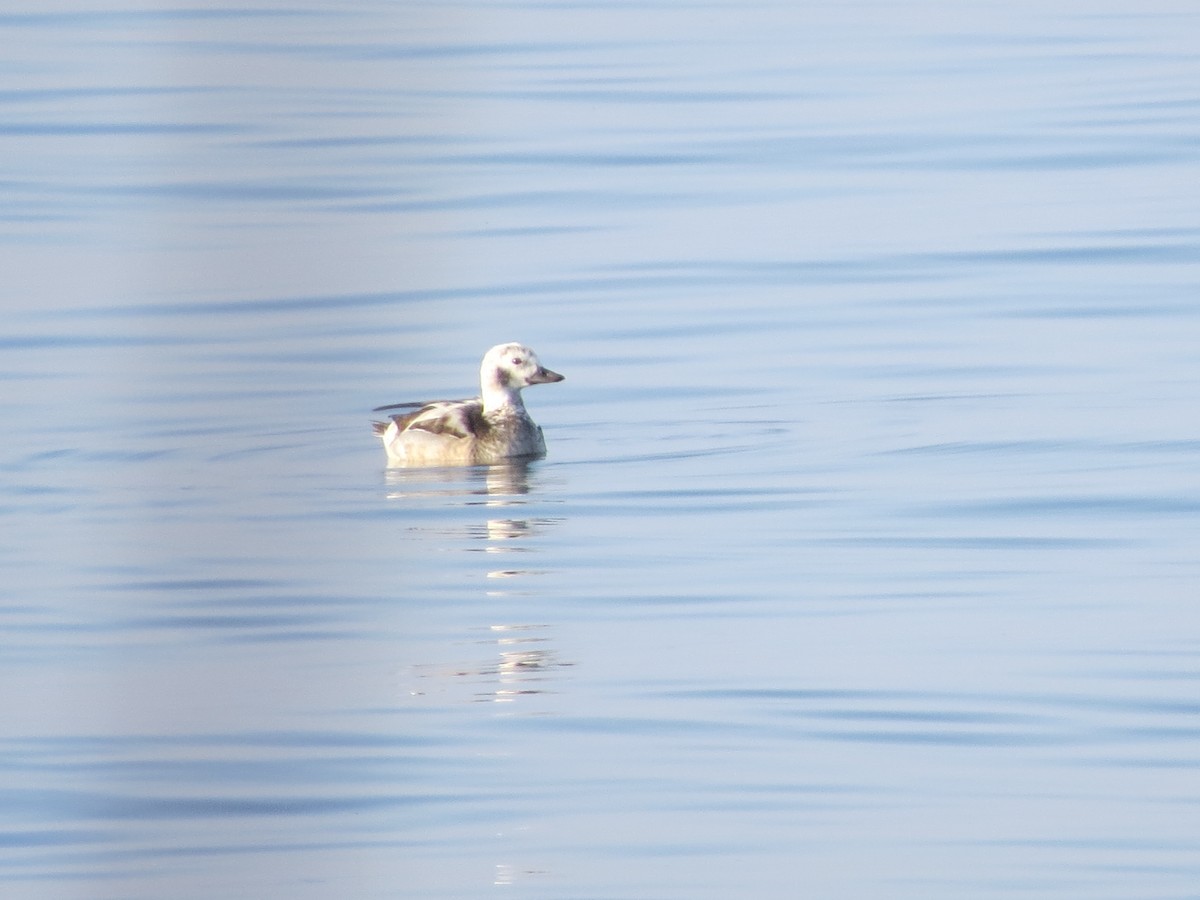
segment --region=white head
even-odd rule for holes
[[[495,346],[486,353],[481,364],[480,376],[485,412],[507,404],[522,406],[520,391],[529,385],[562,381],[564,376],[544,368],[533,351],[520,343],[508,343]]]

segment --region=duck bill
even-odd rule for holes
[[[565,376],[549,370],[542,367],[528,379],[530,384],[553,383],[563,381]]]

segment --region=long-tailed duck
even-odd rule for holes
[[[505,343],[491,348],[483,358],[480,370],[481,396],[475,399],[394,404],[377,407],[376,412],[398,409],[410,411],[390,416],[390,421],[373,423],[374,432],[381,438],[391,466],[438,466],[487,464],[514,457],[533,457],[545,455],[545,444],[541,428],[529,417],[522,400],[521,390],[530,385],[563,381],[564,376],[543,368],[533,350],[518,343]]]

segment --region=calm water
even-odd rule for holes
[[[50,3],[0,14],[0,263],[3,273],[0,628],[0,894],[36,900],[190,898],[910,898],[1197,899],[1200,877],[1200,13],[1192,2],[919,3],[325,3],[167,9]],[[550,445],[545,461],[490,469],[388,471],[367,420],[378,403],[470,394],[483,350],[516,338],[568,379],[526,395]]]

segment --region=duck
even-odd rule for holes
[[[377,407],[372,411],[406,410],[383,421],[373,421],[373,432],[382,440],[389,466],[439,466],[491,464],[514,458],[544,457],[546,450],[542,429],[529,417],[520,392],[530,385],[562,382],[565,376],[545,368],[532,349],[521,343],[509,342],[493,346],[483,357],[480,368],[481,396],[472,399],[391,404]]]

